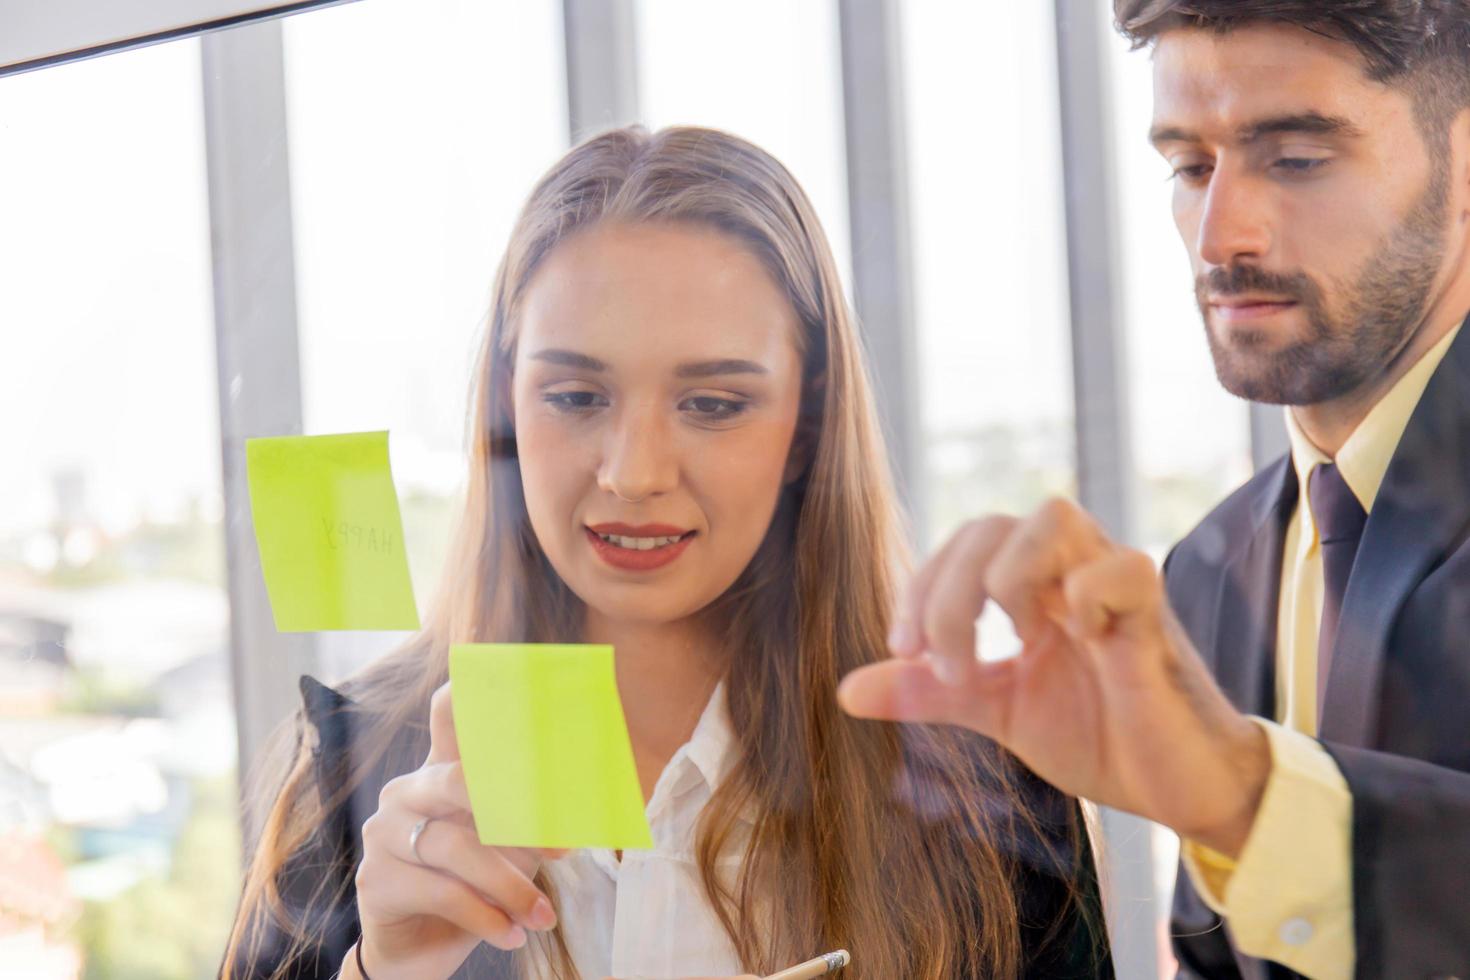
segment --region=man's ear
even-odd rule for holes
[[[1470,223],[1470,107],[1466,107],[1457,115],[1451,125],[1449,133],[1449,155],[1456,178],[1451,189],[1452,204],[1461,224]]]

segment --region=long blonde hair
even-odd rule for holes
[[[607,132],[572,149],[536,186],[516,224],[497,276],[472,399],[469,482],[465,510],[437,605],[423,634],[349,681],[344,688],[363,717],[344,786],[335,799],[320,800],[312,775],[310,738],[302,739],[255,849],[226,963],[251,962],[260,924],[270,914],[297,935],[298,954],[322,939],[284,911],[275,878],[291,855],[310,842],[326,813],[366,780],[414,767],[423,756],[428,699],[445,680],[450,642],[565,640],[580,628],[581,604],[548,566],[527,521],[507,393],[514,356],[518,307],[533,273],[559,241],[598,222],[674,222],[719,230],[752,251],[787,295],[800,320],[804,381],[797,436],[806,469],[785,491],[766,539],[735,585],[708,612],[731,643],[726,691],[739,759],[702,813],[695,843],[704,890],[746,968],[765,974],[824,949],[846,946],[854,953],[853,980],[1017,975],[1021,962],[1017,841],[1043,837],[1015,782],[1013,761],[989,743],[962,732],[856,721],[839,711],[833,694],[842,675],[882,657],[902,545],[891,480],[853,318],[845,304],[836,268],[812,206],[792,176],[772,156],[734,136],[697,127]],[[741,871],[731,879],[716,873],[716,858],[732,846],[743,849]],[[1054,859],[1065,870],[1081,851],[1076,826]],[[314,904],[345,901],[347,883],[320,887]],[[556,971],[576,976],[557,940]],[[748,836],[738,830],[744,813],[757,815]]]

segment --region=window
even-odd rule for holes
[[[216,968],[238,892],[237,747],[229,680],[209,242],[198,44],[192,39],[0,80],[0,214],[0,419],[0,454],[6,475],[0,488],[0,891],[8,896],[0,959],[16,975],[69,978],[83,962],[89,975],[192,979]]]
[[[310,434],[387,429],[419,605],[431,599],[454,520],[465,464],[463,436],[472,369],[495,270],[516,213],[535,180],[565,148],[565,101],[558,6],[549,0],[511,5],[389,0],[370,4],[351,4],[290,19],[284,26],[305,428]],[[341,677],[399,641],[393,634],[322,634],[317,641],[325,675]]]
[[[698,125],[726,130],[752,141],[776,156],[796,177],[812,200],[845,279],[850,269],[837,4],[789,3],[779,0],[756,0],[736,6],[705,0],[640,0],[636,3],[640,117],[651,129],[672,125]],[[761,51],[761,71],[751,71],[751,51]]]
[[[960,521],[990,511],[1026,512],[1050,495],[1075,492],[1066,245],[1061,189],[1061,154],[1052,17],[1049,4],[1016,5],[1011,16],[996,19],[985,5],[902,5],[907,92],[921,402],[927,464],[929,545],[943,541]],[[986,37],[985,57],[975,57],[976,37]]]

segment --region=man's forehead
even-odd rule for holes
[[[1377,102],[1389,94],[1389,88],[1368,78],[1363,59],[1351,45],[1296,27],[1277,25],[1251,25],[1224,32],[1184,28],[1167,32],[1158,40],[1154,52],[1154,128],[1176,127],[1220,136],[1236,132],[1260,119],[1309,113],[1367,124]]]

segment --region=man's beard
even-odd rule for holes
[[[1289,405],[1312,405],[1334,400],[1355,391],[1380,371],[1400,352],[1422,322],[1445,250],[1444,225],[1448,192],[1448,165],[1436,160],[1436,171],[1420,199],[1350,284],[1335,289],[1342,313],[1336,316],[1329,313],[1323,288],[1306,274],[1275,274],[1247,264],[1216,268],[1196,280],[1196,291],[1219,381],[1230,393],[1255,402]],[[1226,347],[1209,324],[1209,298],[1255,292],[1298,303],[1308,320],[1307,336],[1274,353],[1265,350],[1269,334],[1237,333],[1234,346]]]

